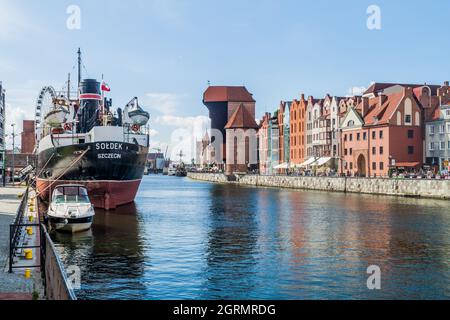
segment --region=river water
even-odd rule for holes
[[[213,184],[172,177],[150,176],[144,178],[135,204],[107,213],[98,209],[92,231],[72,236],[56,233],[53,236],[65,266],[77,265],[81,270],[81,289],[76,291],[78,299],[441,299],[450,298],[450,202],[445,201],[348,194],[255,188]],[[381,290],[368,290],[367,285],[367,267],[377,265],[381,270]]]

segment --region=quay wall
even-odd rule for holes
[[[217,183],[225,183],[236,184],[259,187],[265,187],[286,188],[304,190],[313,190],[335,192],[343,192],[412,197],[418,197],[450,200],[450,180],[416,179],[394,179],[372,178],[323,177],[272,176],[252,175],[236,175],[231,179],[227,176],[223,174],[197,173],[189,173],[188,177],[192,179]]]

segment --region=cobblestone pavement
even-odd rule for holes
[[[25,280],[24,276],[16,274],[7,274],[7,266],[9,250],[9,226],[14,220],[16,213],[21,201],[18,197],[18,194],[22,193],[26,190],[22,188],[0,188],[0,299],[13,299],[14,297],[18,298],[17,293],[27,293],[26,295],[22,295],[19,297],[24,298],[29,297],[29,295],[33,290],[33,280]],[[15,295],[10,295],[14,293]]]

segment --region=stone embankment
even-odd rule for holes
[[[201,173],[189,173],[188,177],[192,179],[217,183],[226,183],[260,187],[267,187],[286,188],[304,190],[316,190],[320,191],[358,193],[382,195],[386,195],[410,197],[418,197],[450,200],[450,180],[414,179],[394,179],[372,178],[320,177],[274,176],[248,175],[238,175],[230,177],[223,174]]]

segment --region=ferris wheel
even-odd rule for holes
[[[38,140],[41,134],[44,129],[45,121],[45,117],[55,106],[55,99],[58,97],[54,88],[50,86],[44,86],[41,90],[37,99],[35,110],[35,130]]]

